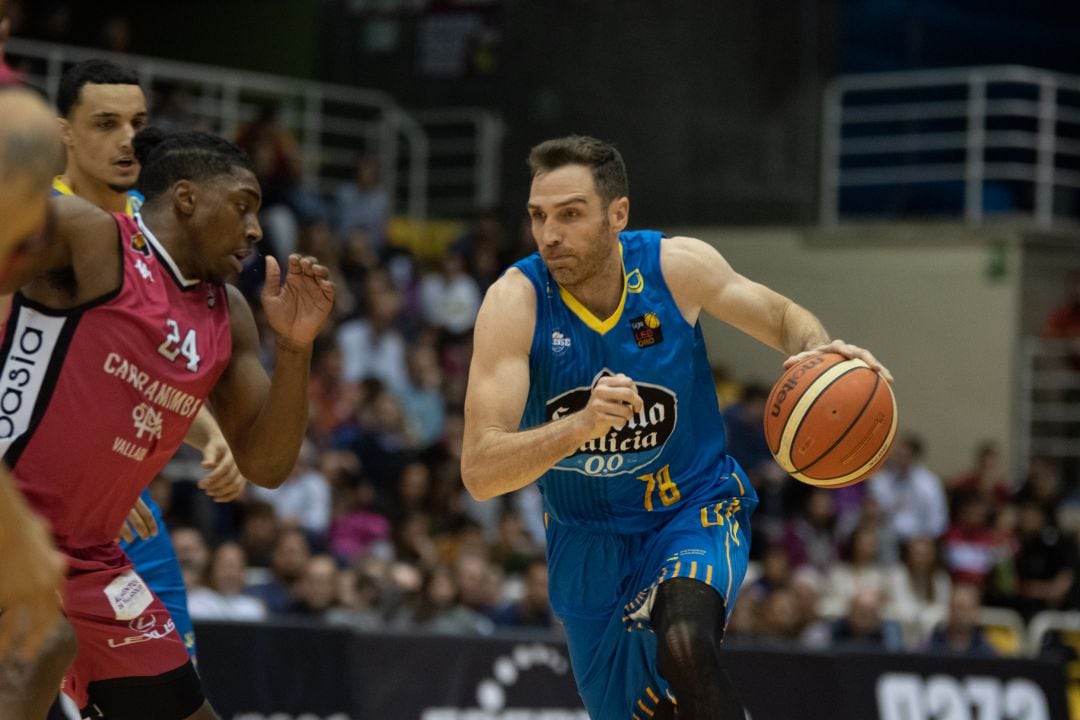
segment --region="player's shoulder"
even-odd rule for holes
[[[532,282],[519,267],[511,266],[489,287],[485,295],[485,304],[494,304],[509,307],[517,307],[524,303],[535,306],[535,292]]]
[[[718,251],[710,245],[699,239],[693,237],[676,235],[662,239],[660,247],[661,262],[666,273],[670,271],[676,274],[692,274],[702,269],[704,263],[711,259],[719,256]]]

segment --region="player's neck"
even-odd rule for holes
[[[623,292],[625,280],[621,253],[617,249],[605,261],[599,271],[587,279],[573,286],[563,286],[567,291],[596,317],[600,319],[609,318],[619,306]]]
[[[128,196],[127,192],[118,192],[106,184],[92,178],[80,172],[76,167],[69,165],[60,177],[61,181],[76,195],[110,212],[124,213],[127,209]]]
[[[143,223],[168,254],[184,277],[193,279],[196,277],[190,253],[194,245],[184,232],[183,227],[175,223],[170,223],[167,216],[168,211],[155,210],[144,205],[140,212]]]

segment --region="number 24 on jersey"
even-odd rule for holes
[[[187,359],[186,368],[192,372],[197,372],[201,358],[198,353],[196,332],[193,328],[188,330],[181,340],[181,330],[177,322],[169,318],[166,322],[167,328],[167,334],[165,339],[158,347],[158,353],[171,361],[175,361],[180,354]]]

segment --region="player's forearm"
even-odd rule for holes
[[[222,432],[212,414],[204,405],[200,409],[188,431],[184,441],[188,445],[198,450],[203,451],[211,440],[222,436]]]
[[[530,430],[511,432],[494,428],[478,431],[476,440],[466,443],[462,456],[462,478],[467,489],[474,498],[482,501],[520,489],[532,483],[559,461],[590,440],[589,429],[582,421],[580,413],[574,413],[562,418]]]
[[[781,323],[780,342],[780,350],[789,355],[794,355],[830,342],[829,334],[819,320],[811,312],[794,302],[789,302],[784,309]]]
[[[308,381],[311,356],[311,345],[299,348],[279,345],[275,366],[266,400],[256,418],[244,434],[239,446],[231,448],[241,473],[250,481],[262,487],[278,488],[293,470],[306,429],[308,418]]]

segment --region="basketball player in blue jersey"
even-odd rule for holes
[[[66,163],[63,173],[52,180],[53,195],[78,195],[107,210],[134,216],[144,200],[134,188],[140,170],[132,143],[135,134],[149,123],[145,96],[134,73],[106,60],[90,60],[72,66],[62,76],[57,98],[60,135],[66,151]],[[121,530],[121,545],[142,578],[166,605],[193,659],[196,654],[195,637],[181,571],[159,508],[146,489]],[[203,452],[207,475],[199,484],[216,502],[229,502],[240,495],[246,483],[216,422],[204,405],[196,417],[186,442]]]
[[[702,310],[789,356],[785,367],[812,353],[831,351],[858,358],[890,377],[868,351],[830,338],[813,314],[781,295],[736,273],[716,250],[701,241],[649,231],[625,232],[629,210],[627,172],[616,148],[595,139],[575,136],[543,142],[528,157],[533,179],[528,207],[538,252],[509,269],[489,290],[477,319],[466,403],[462,475],[470,494],[481,500],[515,491],[537,480],[544,499],[551,605],[565,626],[577,686],[592,720],[657,720],[676,716],[681,720],[743,720],[743,710],[720,665],[719,646],[748,563],[749,518],[758,500],[744,472],[725,451],[725,437],[698,318]]]

